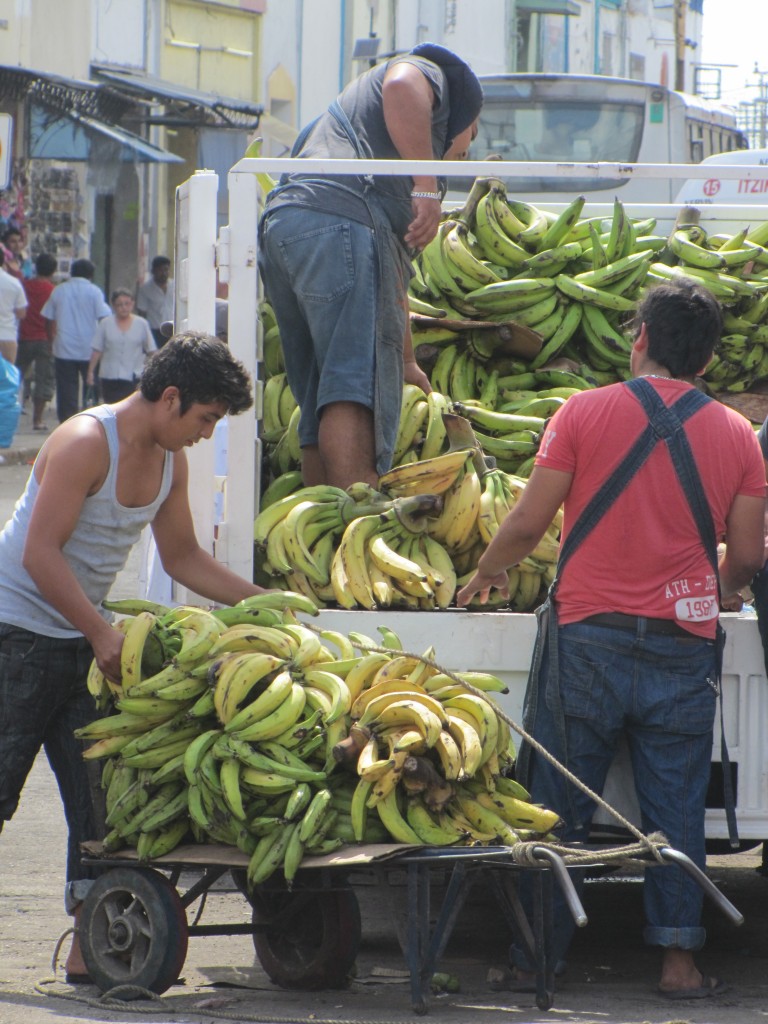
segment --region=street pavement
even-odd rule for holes
[[[409,918],[403,872],[355,871],[349,878],[361,909],[361,941],[353,979],[345,990],[309,992],[283,990],[272,984],[258,962],[250,935],[191,936],[179,982],[155,1001],[104,1002],[95,986],[69,986],[63,980],[63,964],[70,939],[62,895],[65,855],[65,826],[55,781],[42,755],[30,775],[18,812],[0,835],[0,1024],[55,1024],[78,1021],[224,1021],[400,1022],[414,1019],[401,941]],[[489,886],[480,879],[469,892],[438,968],[458,979],[459,992],[434,994],[428,1013],[442,1023],[541,1024],[546,1021],[612,1024],[687,1022],[691,1024],[764,1024],[768,997],[768,879],[757,873],[760,849],[710,860],[710,873],[727,896],[747,917],[744,926],[735,929],[711,904],[704,909],[709,941],[700,956],[702,968],[727,980],[734,988],[719,999],[671,1003],[656,992],[659,953],[642,945],[642,888],[637,870],[631,869],[591,881],[583,898],[589,921],[573,942],[567,972],[549,1012],[538,1011],[533,994],[491,991],[487,983],[488,969],[504,967],[511,933]],[[33,432],[23,419],[11,448],[0,450],[0,520],[7,520],[45,435]],[[203,924],[247,923],[251,907],[226,873],[206,896],[187,907],[187,921]],[[116,582],[113,597],[137,593],[137,567],[133,558]],[[437,871],[432,894],[432,922],[445,890],[443,874]],[[177,883],[183,893],[198,877],[190,870]]]

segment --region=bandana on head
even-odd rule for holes
[[[422,43],[411,50],[412,54],[430,61],[439,66],[446,76],[448,86],[450,111],[447,128],[446,151],[458,134],[470,126],[477,117],[483,105],[483,92],[479,81],[469,66],[453,52],[438,44],[430,43]]]

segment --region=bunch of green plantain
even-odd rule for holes
[[[683,208],[669,237],[654,233],[655,220],[629,217],[619,199],[615,200],[611,217],[581,217],[586,197],[578,196],[557,215],[508,196],[503,182],[493,178],[477,178],[462,208],[447,211],[435,238],[415,260],[410,299],[416,352],[425,344],[439,349],[435,366],[438,390],[456,401],[479,397],[498,358],[500,376],[509,372],[508,360],[487,343],[477,344],[478,331],[442,328],[440,319],[512,321],[533,329],[542,338],[541,352],[516,372],[533,371],[563,357],[572,361],[578,372],[599,385],[628,377],[630,344],[624,327],[647,287],[680,275],[706,285],[720,302],[725,316],[720,354],[703,376],[711,390],[743,391],[768,376],[768,357],[765,350],[768,283],[768,224],[730,234],[707,234],[695,209]],[[444,348],[455,349],[453,356],[443,356]]]

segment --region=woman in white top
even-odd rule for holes
[[[103,319],[98,323],[92,344],[92,353],[88,368],[86,384],[94,385],[96,370],[100,366],[100,383],[102,400],[108,404],[122,400],[133,392],[147,356],[157,349],[147,320],[133,313],[134,301],[132,294],[126,289],[119,288],[113,292],[110,299],[114,314]]]

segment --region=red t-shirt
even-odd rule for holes
[[[558,619],[563,625],[605,612],[674,619],[695,635],[714,636],[718,611],[716,581],[666,446],[662,441],[608,512],[572,556],[557,587]],[[573,395],[550,420],[535,465],[574,474],[564,506],[563,539],[574,525],[585,506],[626,455],[648,422],[642,405],[622,383]],[[726,518],[736,495],[764,497],[766,486],[763,457],[752,426],[744,417],[714,400],[687,420],[685,427],[711,509],[718,542],[725,536]],[[668,407],[692,386],[672,379],[655,378],[649,381]]]
[[[22,281],[27,297],[27,311],[19,326],[19,339],[27,341],[46,341],[47,337],[45,320],[41,315],[42,308],[55,287],[52,281],[46,278],[33,278]]]

